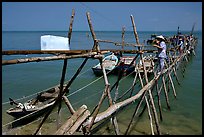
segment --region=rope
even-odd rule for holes
[[[48,90],[57,86],[59,86],[59,84],[54,86],[53,86],[38,92],[27,96],[25,96],[21,98],[19,98],[13,101],[17,101],[31,97],[40,93]],[[78,77],[82,75],[87,72],[87,71],[91,69],[92,68],[88,68],[87,70],[82,73],[78,75]],[[5,105],[11,102],[10,101],[2,103],[2,105]],[[66,81],[65,83],[67,83]]]
[[[24,128],[24,127],[32,124],[41,120],[43,117],[40,117],[40,118],[34,121],[20,127],[14,128],[16,129],[12,129],[8,131],[7,132],[15,130],[20,128]],[[92,95],[85,98],[77,102],[73,103],[73,105],[76,105],[85,100],[89,99],[91,97],[96,95],[100,93],[103,89],[101,90],[100,91],[95,93],[96,94],[92,94]],[[2,128],[13,123],[14,122],[20,119],[22,118],[20,118],[18,119],[17,119],[8,123],[3,125]],[[49,115],[52,115],[58,112],[56,111],[57,112],[53,112]],[[65,110],[66,107],[65,107],[61,110]],[[30,114],[31,116],[31,113]]]
[[[110,21],[114,27],[115,25],[116,27],[116,22],[109,18],[108,18],[102,14],[95,10],[92,9],[94,8],[91,8],[85,4],[81,2],[79,3],[82,5],[87,9],[93,11],[93,13],[94,13],[102,17],[108,21]]]

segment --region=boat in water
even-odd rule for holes
[[[23,103],[18,103],[12,99],[10,98],[9,97],[10,103],[11,105],[15,105],[15,107],[13,107],[7,110],[6,113],[14,117],[15,119],[13,123],[12,122],[12,127],[16,127],[17,126],[26,124],[32,121],[46,113],[54,104],[55,100],[56,99],[58,95],[60,90],[59,86],[56,86],[40,93],[34,98]]]
[[[116,71],[118,75],[119,71],[123,71],[123,76],[125,76],[131,73],[135,70],[135,67],[136,61],[133,61],[135,57],[133,56],[122,56],[121,58],[120,56],[120,61],[118,65],[117,66]],[[131,65],[132,60],[133,62]]]
[[[102,62],[106,72],[107,73],[113,72],[116,67],[118,63],[118,57],[112,53],[112,54],[107,56],[103,58]],[[93,67],[92,68],[92,69],[94,73],[94,74],[98,76],[103,75],[103,71],[101,67],[101,64],[99,63]]]

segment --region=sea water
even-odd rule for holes
[[[198,135],[202,134],[202,31],[193,32],[198,39],[198,43],[195,49],[196,56],[193,56],[186,65],[183,78],[182,72],[178,70],[180,84],[179,86],[175,78],[173,78],[177,95],[176,99],[175,99],[171,90],[169,94],[170,110],[167,109],[164,93],[161,93],[162,111],[163,121],[159,120],[160,128],[162,134],[178,135],[185,135],[189,134],[194,135]],[[12,98],[18,102],[23,102],[35,96],[39,92],[54,86],[60,83],[63,66],[63,60],[36,62],[8,65],[2,65],[2,134],[33,134],[40,122],[42,118],[26,126],[19,128],[11,128],[9,123],[15,119],[7,114],[6,115],[6,110],[11,107],[8,98]],[[79,75],[72,84],[68,95],[67,95],[75,110],[84,104],[88,106],[88,110],[92,112],[94,107],[98,104],[105,87],[104,78],[95,76],[91,68],[99,62],[97,59],[89,59]],[[43,35],[53,35],[66,37],[68,32],[64,31],[15,31],[6,32],[2,31],[2,50],[40,50],[40,37]],[[72,50],[91,49],[94,44],[90,32],[82,31],[74,31],[71,38],[70,49]],[[151,134],[150,125],[147,111],[140,117],[136,116],[134,119],[128,134],[132,135],[137,134]],[[131,119],[138,101],[136,101],[124,108],[121,112],[116,115],[120,131],[123,135]],[[40,131],[41,134],[54,134],[57,129],[57,112],[55,109],[48,118]],[[121,42],[121,32],[117,31],[96,31],[96,38],[104,40],[109,40],[117,42]],[[69,59],[66,74],[65,81],[69,81],[84,60],[83,58],[77,58],[75,59]],[[122,95],[132,84],[134,78],[133,74],[123,78],[119,86],[119,95]],[[104,124],[99,130],[95,130],[93,134],[108,135],[115,134],[111,122],[109,121]],[[50,56],[46,55],[32,54],[34,55],[2,55],[2,60],[6,60],[20,58],[24,58],[44,56]],[[147,31],[145,32],[138,32],[140,43],[144,43],[148,39],[156,32]],[[70,115],[70,113],[64,103],[60,112],[61,122],[62,125]],[[125,42],[131,43],[135,43],[134,32],[125,32]],[[108,43],[99,43],[101,49],[120,49],[121,47]],[[108,79],[111,85],[117,81],[117,75],[109,75]],[[109,100],[105,99],[99,112],[101,112],[107,109]],[[173,32],[158,32],[155,34],[161,34],[167,36],[171,36],[177,33],[172,31]],[[111,94],[113,99],[115,95],[115,89]],[[156,101],[155,104],[158,113],[158,107]],[[128,47],[127,49],[132,49],[132,47]],[[189,34],[189,32],[182,32],[184,33]],[[138,86],[137,89],[142,88]],[[155,125],[154,128],[156,132]]]

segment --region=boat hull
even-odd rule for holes
[[[52,103],[48,104],[42,108],[36,109],[38,110],[34,110],[32,111],[33,110],[28,111],[24,110],[20,111],[21,110],[17,111],[9,111],[8,109],[7,114],[8,114],[14,117],[15,118],[13,122],[12,123],[12,128],[27,124],[33,121],[41,116],[42,116],[47,112],[49,111],[47,110],[50,110],[54,103],[53,101]]]
[[[104,67],[107,74],[112,73],[114,73],[114,69],[115,69],[118,63],[118,59],[117,56],[113,55],[108,55],[110,56],[106,56],[103,60],[102,63],[103,61],[103,67]],[[103,71],[101,67],[100,63],[99,63],[93,67],[92,68],[93,71],[96,76],[100,76],[103,75]]]

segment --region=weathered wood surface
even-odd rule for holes
[[[2,65],[6,65],[17,64],[22,63],[35,62],[46,61],[57,60],[77,58],[85,58],[89,57],[91,58],[93,56],[99,54],[96,52],[91,52],[89,53],[82,54],[76,55],[72,55],[68,56],[64,55],[55,56],[43,57],[38,57],[24,58],[20,59],[6,60],[2,60]],[[109,51],[105,51],[104,53],[103,51],[103,54],[106,53],[110,52]]]
[[[66,132],[65,135],[71,135],[75,133],[75,132],[82,124],[90,115],[90,111],[86,110],[83,114],[84,115],[80,116],[74,124],[69,130],[69,131]]]
[[[157,75],[150,81],[135,95],[123,101],[117,103],[111,106],[104,111],[98,114],[95,119],[94,122],[95,123],[96,123],[108,117],[117,111],[131,103],[137,99],[140,98],[143,93],[148,90],[152,88],[156,82],[160,78],[161,74],[160,72],[158,75]],[[164,69],[163,73],[165,73],[172,69],[177,61],[181,61],[179,60],[183,57],[181,55],[181,57],[176,59],[169,67],[168,69]],[[89,125],[92,119],[92,117],[88,117],[90,118],[85,122],[84,123],[83,125],[85,126]]]
[[[85,111],[87,110],[87,106],[86,105],[82,105],[68,120],[59,128],[55,134],[56,135],[62,135],[69,131],[70,129],[75,123],[78,119],[78,118],[82,116]]]
[[[68,108],[71,114],[74,114],[75,112],[75,111],[67,97],[63,95],[64,96],[62,96],[64,101]]]

